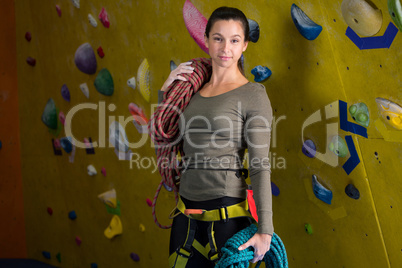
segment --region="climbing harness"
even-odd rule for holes
[[[203,255],[204,257],[213,262],[218,261],[222,254],[219,251],[216,245],[214,230],[215,223],[220,221],[225,222],[229,221],[229,219],[239,217],[249,217],[253,222],[253,218],[248,210],[248,205],[246,200],[236,204],[212,210],[196,209],[187,209],[181,198],[179,198],[176,208],[188,218],[188,223],[187,236],[183,246],[179,247],[169,258],[169,267],[184,268],[189,259],[194,255],[193,248]],[[209,222],[208,233],[208,243],[204,248],[195,238],[197,227],[197,221]]]
[[[215,268],[245,268],[249,267],[249,262],[254,258],[254,253],[250,247],[241,251],[238,250],[238,247],[242,245],[248,241],[257,231],[257,226],[253,224],[248,227],[244,229],[237,233],[225,243],[225,246],[221,249],[222,255],[218,262],[216,263]],[[273,232],[270,249],[265,255],[263,259],[267,268],[288,268],[288,263],[286,251],[284,246],[281,240],[277,234]],[[256,268],[260,267],[261,261],[257,263]]]

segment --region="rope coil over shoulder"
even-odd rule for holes
[[[152,205],[152,212],[155,223],[161,228],[167,229],[172,226],[162,226],[157,220],[155,213],[156,202],[163,183],[174,189],[176,200],[178,200],[177,191],[179,181],[175,179],[180,177],[180,170],[181,162],[179,164],[176,156],[178,152],[182,156],[184,156],[182,140],[178,126],[180,115],[187,106],[191,98],[210,78],[212,71],[211,58],[196,58],[191,60],[192,62],[191,66],[195,68],[191,74],[182,73],[181,76],[185,77],[188,81],[177,80],[172,83],[164,94],[162,103],[157,108],[150,120],[148,126],[148,132],[153,142],[158,146],[157,151],[157,161],[158,169],[162,179],[156,191]]]
[[[253,224],[248,227],[242,230],[237,233],[226,242],[224,247],[221,249],[222,255],[220,259],[215,266],[215,268],[249,268],[249,262],[254,258],[254,253],[250,247],[241,251],[238,250],[238,247],[245,243],[256,233],[258,228]],[[281,240],[275,232],[272,237],[270,249],[265,255],[263,259],[267,268],[288,268],[288,263],[286,251],[284,246]],[[259,262],[256,267],[257,268],[259,267],[261,262]]]

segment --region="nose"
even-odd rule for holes
[[[230,41],[225,41],[227,42],[223,42],[223,44],[222,48],[223,52],[227,53],[230,49]]]

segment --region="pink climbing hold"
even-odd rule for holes
[[[106,177],[106,170],[103,166],[101,170],[102,175]]]
[[[56,10],[59,17],[61,17],[62,13],[61,14],[61,9],[59,5],[56,5]]]
[[[104,57],[104,53],[102,48],[100,45],[97,50],[97,52],[100,58],[103,58]]]
[[[31,41],[32,37],[31,33],[30,32],[26,32],[25,37],[25,38],[29,43]]]
[[[148,198],[147,197],[146,202],[150,208],[152,205],[152,201]]]
[[[80,246],[82,242],[81,238],[78,236],[76,236],[75,240],[78,246]]]
[[[53,214],[53,212],[52,208],[48,207],[47,210],[48,214],[51,215]]]
[[[59,114],[59,119],[62,124],[64,125],[65,123],[65,116],[63,112],[61,110]]]
[[[56,149],[60,149],[61,148],[61,144],[59,139],[54,139],[54,146]]]
[[[104,27],[109,28],[110,24],[108,17],[108,15],[104,7],[102,7],[102,9],[98,17],[104,26]]]
[[[29,65],[34,66],[36,65],[36,60],[33,58],[32,57],[28,57],[26,60]]]

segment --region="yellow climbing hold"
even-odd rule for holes
[[[116,193],[115,189],[112,189],[112,190],[105,192],[99,195],[98,196],[99,199],[109,206],[113,208],[117,208],[117,202]]]
[[[149,64],[147,60],[148,59],[144,59],[140,65],[138,69],[137,75],[137,79],[139,84],[139,89],[141,94],[148,103],[150,100],[150,91],[149,72]]]
[[[122,224],[119,216],[115,215],[114,215],[111,221],[109,226],[105,229],[104,234],[108,239],[111,239],[117,235],[118,235],[122,234],[123,230]]]

